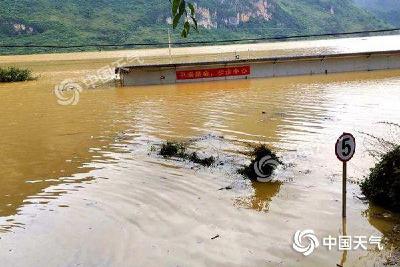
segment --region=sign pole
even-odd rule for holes
[[[342,217],[344,220],[347,216],[346,204],[347,200],[347,162],[351,160],[354,155],[356,148],[356,141],[353,135],[349,133],[343,133],[336,142],[335,151],[337,158],[343,163],[343,167],[342,190]]]
[[[347,189],[347,162],[343,162],[343,171],[342,188],[342,217],[345,218],[346,218],[346,211]]]
[[[168,35],[169,51],[170,63],[172,63],[172,51],[171,36],[170,29],[168,29]]]

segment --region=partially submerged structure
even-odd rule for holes
[[[240,58],[238,54],[231,59],[217,60],[201,60],[189,62],[131,65],[118,68],[115,71],[120,74],[121,84],[125,86],[165,84],[192,82],[227,80],[260,78],[302,75],[324,74],[359,71],[367,71],[391,69],[400,69],[400,46],[399,49],[379,50],[348,52],[321,52],[321,50],[316,51],[312,49],[305,50],[301,53],[288,53],[288,55],[278,55],[260,56],[250,57],[250,53],[247,59]]]

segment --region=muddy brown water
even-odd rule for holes
[[[42,60],[31,56],[5,57],[0,64],[30,67],[41,77],[36,81],[0,85],[0,178],[0,252],[1,266],[334,266],[343,262],[345,266],[379,266],[390,260],[395,262],[399,246],[399,216],[359,200],[360,191],[356,182],[362,180],[374,163],[367,151],[370,147],[368,139],[362,132],[383,136],[389,133],[387,126],[379,123],[383,121],[400,122],[400,71],[385,71],[238,81],[160,86],[118,88],[112,82],[93,89],[84,88],[75,107],[59,105],[53,87],[65,79],[79,79],[110,63],[121,55],[107,52],[107,56],[96,54],[76,54],[68,60],[59,55],[47,56]],[[341,166],[334,154],[334,142],[343,131],[354,133],[358,144],[356,155],[349,165],[349,179],[347,231],[349,235],[376,235],[385,237],[385,247],[381,252],[370,246],[369,251],[359,250],[345,253],[320,247],[311,256],[305,257],[292,249],[292,237],[297,230],[312,229],[320,237],[340,235],[342,230],[341,209]],[[236,173],[236,168],[247,160],[242,152],[248,150],[250,144],[266,143],[275,149],[288,166],[278,170],[271,184],[249,183]],[[160,158],[154,151],[163,140],[191,141],[191,150],[214,156],[224,164],[208,169],[185,162]],[[232,190],[218,190],[227,186]]]

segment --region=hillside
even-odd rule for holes
[[[17,1],[0,1],[0,44],[34,44],[57,45],[99,43],[166,42],[168,25],[170,21],[170,8],[168,0],[136,0],[132,1],[80,0],[21,0]],[[375,18],[367,12],[355,6],[351,0],[230,0],[196,0],[198,18],[200,26],[200,33],[191,35],[189,40],[209,40],[235,38],[269,36],[310,33],[318,33],[374,29],[388,27],[387,24]],[[69,51],[64,49],[60,50],[37,48],[33,49],[19,48],[21,49],[0,48],[0,54],[10,54],[48,52]],[[174,37],[175,41],[181,40],[177,31]]]
[[[396,26],[400,26],[400,1],[398,0],[354,0],[357,5],[363,8],[364,8],[372,13],[377,17],[386,21]]]

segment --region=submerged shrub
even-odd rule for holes
[[[0,82],[15,82],[26,81],[35,79],[32,74],[32,71],[28,69],[21,69],[13,67],[9,67],[8,69],[0,68]]]
[[[362,192],[370,201],[390,210],[400,212],[400,145],[384,155],[371,171],[369,175],[361,184],[361,188]]]
[[[252,158],[252,159],[250,164],[238,170],[238,173],[242,175],[251,180],[256,180],[260,177],[260,173],[264,177],[270,177],[273,173],[277,166],[282,163],[276,155],[271,149],[264,145],[260,145],[255,147],[253,151],[249,154]]]
[[[189,156],[189,160],[193,162],[194,163],[199,164],[203,166],[208,167],[212,166],[215,162],[215,158],[213,156],[205,158],[199,158],[199,157],[196,152],[194,152]]]
[[[171,142],[167,142],[163,144],[162,145],[160,152],[160,155],[164,157],[181,157],[185,155],[186,147],[184,144],[180,143]]]
[[[206,167],[209,167],[215,163],[215,159],[213,156],[205,158],[200,158],[196,152],[194,152],[190,154],[186,152],[187,148],[185,144],[181,143],[177,143],[169,141],[161,145],[160,155],[166,158],[175,157],[181,158]]]

